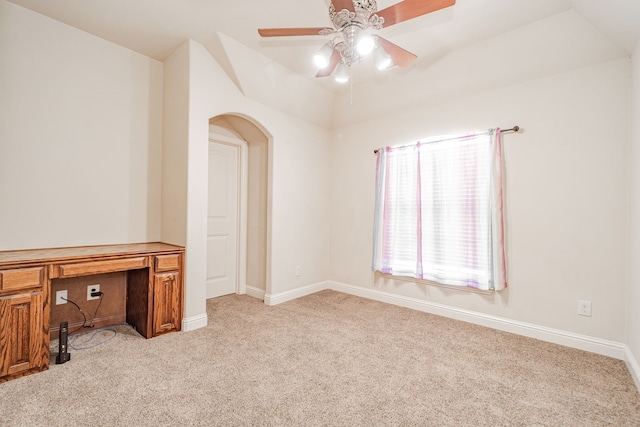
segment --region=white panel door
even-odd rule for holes
[[[238,216],[239,194],[239,147],[227,145],[215,142],[209,142],[208,195],[207,260],[207,298],[212,298],[236,292],[237,281],[238,245]]]

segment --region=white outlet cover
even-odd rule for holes
[[[94,284],[92,285],[88,285],[87,288],[87,300],[95,300],[101,298],[98,296],[92,296],[91,294],[93,291],[98,292],[100,291],[100,285],[98,284]]]
[[[590,317],[591,315],[591,301],[587,301],[579,300],[578,303],[578,314],[584,316]]]
[[[67,301],[66,300],[68,297],[67,290],[60,290],[56,292],[56,305],[59,305],[66,304]]]

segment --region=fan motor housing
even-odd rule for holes
[[[376,0],[353,0],[354,12],[352,12],[346,9],[336,11],[332,3],[330,3],[329,10],[329,17],[337,30],[341,30],[350,25],[355,25],[363,29],[370,27],[378,30],[383,28],[384,19],[376,16],[377,8]]]

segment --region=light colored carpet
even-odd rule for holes
[[[273,307],[247,296],[227,296],[208,301],[209,326],[192,332],[170,334],[147,341],[126,326],[119,326],[117,336],[99,347],[73,352],[71,361],[63,365],[52,365],[49,371],[0,384],[0,424],[7,426],[472,426],[640,426],[640,396],[622,361],[331,291],[325,291]],[[110,332],[105,331],[98,335],[108,339]]]

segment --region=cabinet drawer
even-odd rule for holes
[[[170,255],[161,255],[155,256],[155,272],[171,271],[175,271],[180,269],[180,254],[172,254]]]
[[[31,268],[25,268],[6,270],[0,270],[0,290],[5,291],[38,287],[42,287],[44,276],[44,267],[35,267]]]
[[[57,266],[57,273],[54,277],[64,278],[105,273],[138,269],[148,267],[147,257],[137,257],[133,258],[117,259],[111,260],[87,262],[71,264],[64,264]]]

